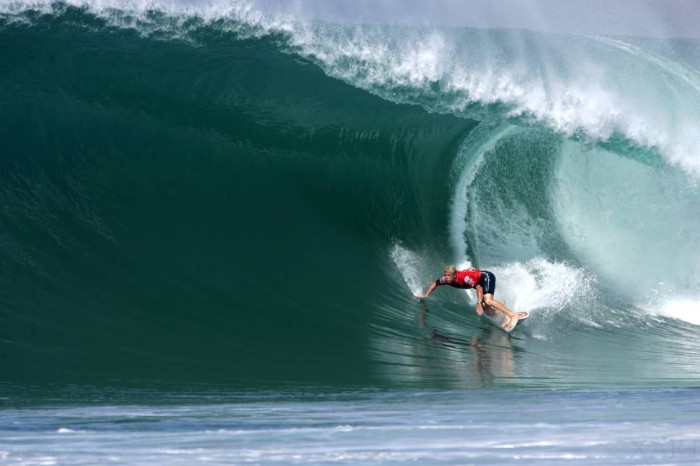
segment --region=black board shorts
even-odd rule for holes
[[[496,279],[495,275],[491,272],[487,271],[481,271],[479,283],[483,289],[483,294],[495,294]]]

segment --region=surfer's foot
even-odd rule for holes
[[[519,319],[517,315],[512,317],[511,317],[509,321],[501,328],[507,332],[513,329],[517,323]]]
[[[518,319],[523,319],[527,317],[528,317],[529,314],[526,312],[519,312],[517,313]]]

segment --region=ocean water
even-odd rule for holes
[[[48,406],[34,400],[26,406],[2,409],[5,425],[0,440],[4,464],[406,464],[500,464],[509,463],[540,464],[697,464],[700,447],[700,434],[697,429],[698,409],[696,390],[565,391],[561,392],[477,390],[345,391],[303,390],[239,392],[229,393],[219,387],[175,393],[159,390],[120,391],[118,396],[83,387],[64,390],[67,396],[83,395],[81,401],[62,399],[54,393]]]
[[[342,24],[268,14],[245,2],[208,2],[195,7],[179,2],[38,2],[0,2],[0,458],[9,464],[298,463],[449,463],[696,464],[698,460],[700,277],[700,41],[584,36],[514,30]],[[498,276],[496,298],[532,316],[510,336],[478,319],[470,293],[442,288],[423,303],[414,298],[451,263],[491,270]]]

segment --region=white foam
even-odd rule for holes
[[[543,315],[553,315],[566,308],[570,303],[583,299],[587,296],[591,295],[593,279],[582,270],[564,263],[548,261],[542,258],[535,258],[524,263],[515,263],[489,268],[497,276],[497,287],[496,298],[505,302],[515,310],[519,312],[523,311]]]
[[[400,272],[404,281],[413,294],[417,296],[422,293],[423,284],[419,277],[419,273],[421,261],[420,257],[415,253],[407,249],[397,242],[392,247],[390,251],[390,257]]]
[[[72,434],[81,433],[81,431],[77,431],[72,429],[66,428],[59,428],[56,432],[56,433],[61,434]]]
[[[684,321],[691,324],[700,326],[700,298],[677,298],[675,299],[668,299],[659,305],[657,313],[664,316]]]

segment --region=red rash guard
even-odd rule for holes
[[[476,269],[469,269],[462,271],[457,271],[455,274],[455,278],[452,283],[448,282],[444,276],[440,277],[436,282],[436,286],[449,285],[456,288],[467,289],[473,288],[480,282],[481,271]]]

